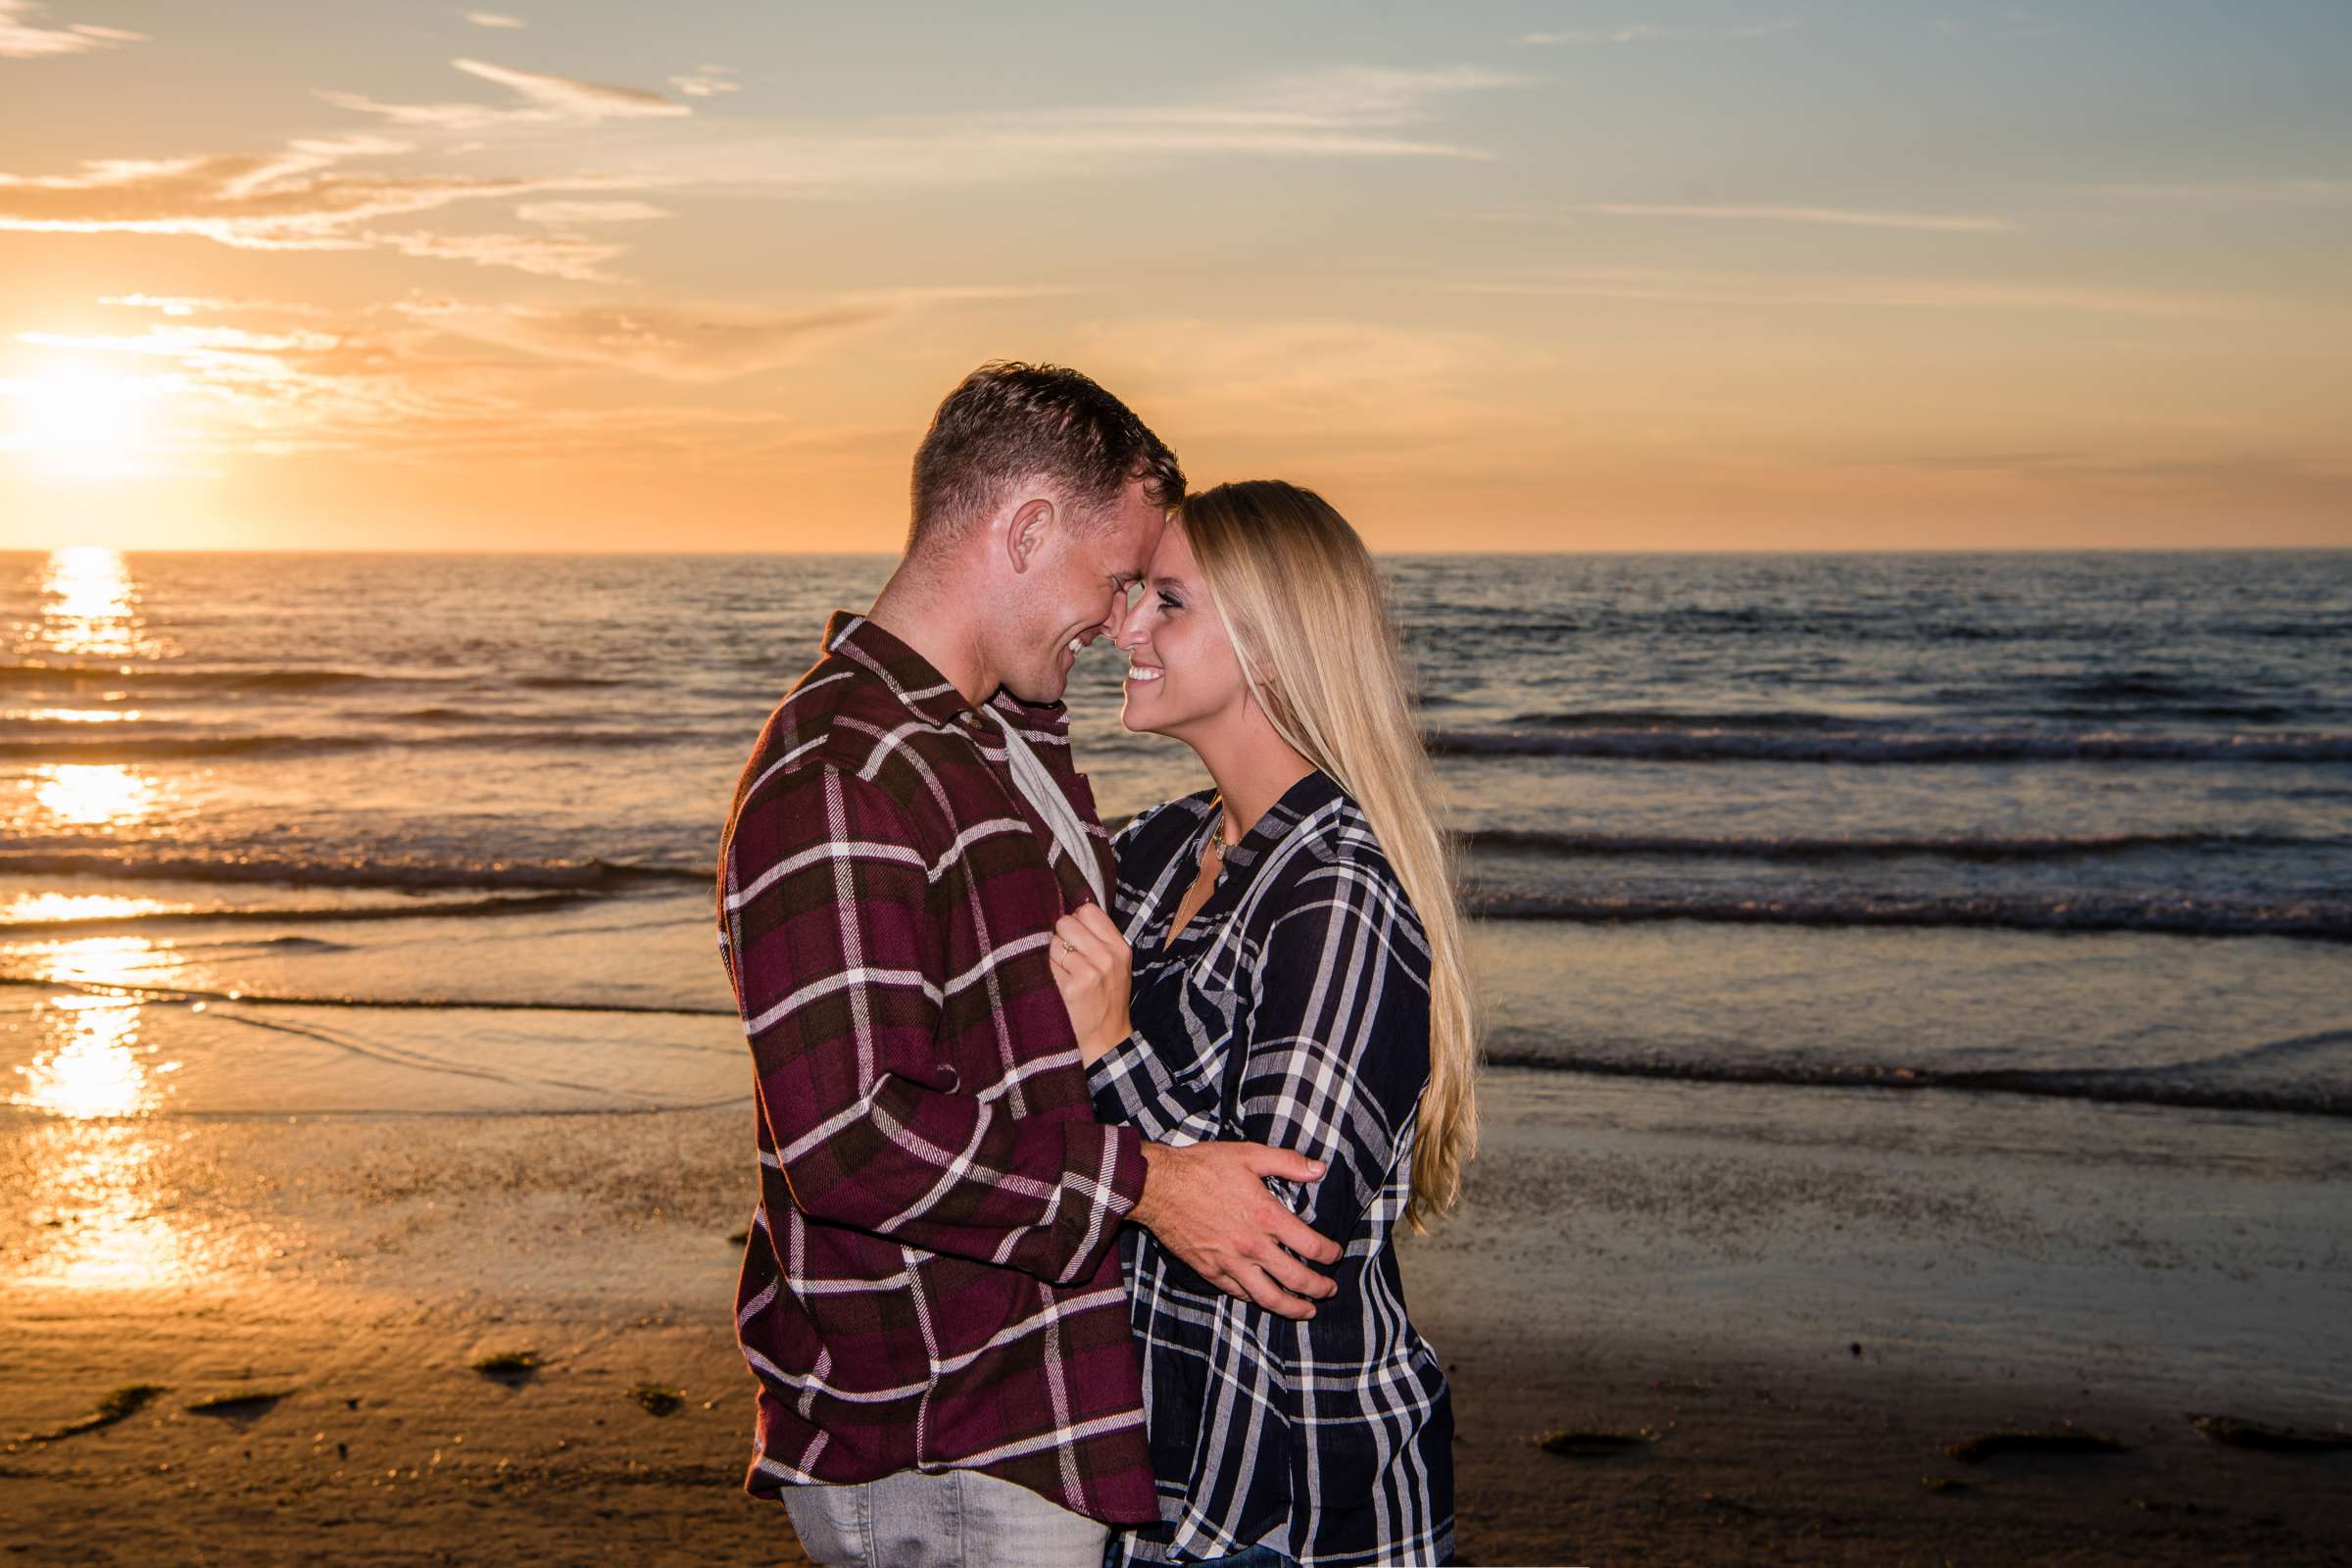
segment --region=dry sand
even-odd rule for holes
[[[735,1248],[754,1195],[745,1113],[732,1110],[626,1116],[174,1121],[123,1124],[0,1120],[0,1544],[23,1562],[799,1563],[783,1511],[740,1493],[752,1390],[727,1332]],[[2279,1454],[2218,1446],[2191,1429],[2180,1406],[2128,1381],[1929,1371],[1830,1338],[1834,1324],[1740,1337],[1677,1321],[1675,1296],[1688,1253],[1659,1215],[1658,1268],[1597,1253],[1587,1268],[1529,1231],[1525,1202],[1582,1179],[1593,1208],[1642,1209],[1608,1153],[1527,1132],[1500,1106],[1468,1215],[1407,1254],[1417,1317],[1451,1367],[1458,1406],[1460,1547],[1470,1563],[2352,1564],[2352,1453]],[[1954,1461],[1943,1446],[1988,1429],[2067,1420],[2118,1438],[2124,1453]],[[1529,1441],[1548,1429],[1648,1430],[1654,1441],[1608,1458],[1557,1457]],[[110,1425],[58,1437],[118,1388],[160,1385],[146,1404]],[[496,1351],[535,1351],[540,1370],[503,1383],[469,1369]],[[656,1415],[635,1395],[645,1385],[676,1393],[677,1409]],[[223,1413],[191,1408],[225,1395],[251,1400]]]

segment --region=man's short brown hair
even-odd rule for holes
[[[1185,493],[1185,479],[1173,452],[1122,403],[1083,373],[1061,367],[997,360],[975,369],[942,402],[914,460],[908,549],[951,540],[1003,502],[1007,486],[1040,479],[1060,491],[1082,524],[1107,513],[1127,483],[1141,479],[1154,505],[1174,506]]]

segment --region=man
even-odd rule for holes
[[[739,784],[721,854],[721,945],[756,1061],[762,1190],[739,1289],[737,1333],[760,1387],[750,1492],[782,1496],[804,1544],[820,1563],[997,1562],[1095,1568],[1110,1525],[1158,1517],[1113,1233],[1124,1220],[1144,1224],[1209,1281],[1290,1317],[1305,1317],[1332,1283],[1305,1264],[1341,1254],[1272,1198],[1261,1179],[1313,1180],[1320,1164],[1250,1144],[1162,1147],[1095,1121],[1073,1035],[1048,963],[1054,923],[1108,885],[1108,843],[1069,751],[1061,694],[1079,649],[1118,629],[1184,480],[1173,454],[1117,400],[1081,374],[1056,368],[995,363],[972,373],[942,404],[914,461],[912,525],[904,559],[866,615],[834,614],[820,659],[771,715]]]

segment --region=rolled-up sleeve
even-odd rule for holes
[[[1166,1056],[1140,1028],[1115,1045],[1088,1067],[1088,1085],[1098,1116],[1104,1122],[1130,1124],[1148,1141],[1183,1146],[1217,1138],[1217,1084],[1176,1074]]]

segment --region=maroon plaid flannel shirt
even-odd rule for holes
[[[1146,1169],[1135,1130],[1099,1124],[1048,957],[1053,922],[1092,894],[1013,782],[1002,733],[922,657],[867,619],[836,612],[825,631],[826,654],[771,714],[740,782],[720,858],[720,941],[755,1059],[761,1192],[738,1291],[738,1339],[759,1385],[756,1449],[746,1489],[772,1495],[788,1485],[867,1482],[906,1469],[976,1469],[1030,1488],[1076,1513],[1118,1524],[1158,1517],[1114,1233],[1141,1194]],[[1063,709],[1029,707],[1000,693],[994,706],[1018,723],[1085,821],[1108,885],[1110,855],[1087,786],[1071,765]]]

